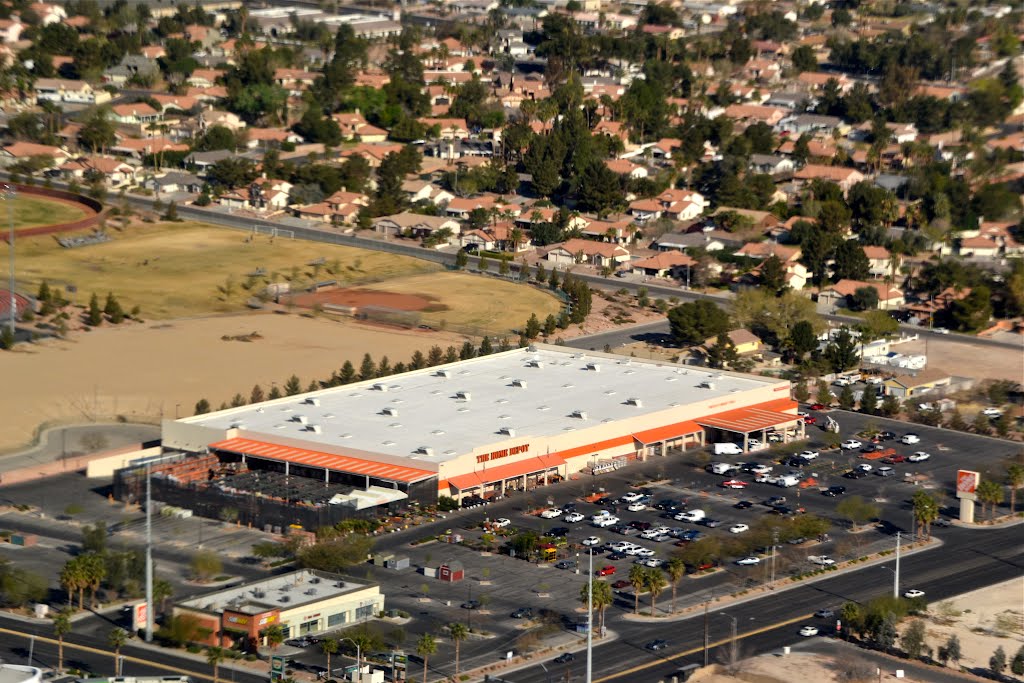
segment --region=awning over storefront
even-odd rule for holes
[[[233,438],[210,444],[209,449],[224,451],[271,460],[392,481],[412,483],[436,476],[435,472],[352,457],[298,448],[243,438]]]
[[[449,477],[448,481],[449,485],[461,491],[468,490],[489,484],[496,483],[512,478],[541,472],[561,466],[566,464],[564,458],[556,455],[544,455],[512,463],[465,474]]]
[[[743,434],[768,429],[798,421],[800,417],[796,414],[760,407],[750,407],[733,410],[703,418],[699,418],[695,421],[702,426]]]
[[[694,421],[685,421],[677,423],[642,431],[632,434],[632,437],[641,444],[646,445],[662,442],[683,437],[701,432],[703,428]]]

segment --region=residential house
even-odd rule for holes
[[[0,168],[9,168],[15,164],[35,158],[45,157],[51,159],[50,168],[56,167],[63,163],[69,156],[63,151],[56,147],[27,142],[16,142],[3,146],[0,150]]]
[[[528,250],[531,246],[529,237],[512,222],[502,221],[483,228],[462,233],[459,239],[461,246],[470,250],[480,250],[497,251],[517,253]]]
[[[181,192],[195,194],[201,193],[204,182],[196,175],[184,172],[170,172],[160,176],[147,178],[142,184],[144,188],[157,194],[164,193],[176,193]]]
[[[928,394],[937,393],[952,385],[952,377],[949,373],[937,368],[927,368],[913,375],[900,375],[885,381],[884,385],[886,393],[902,401],[903,400]]]
[[[463,140],[469,137],[470,131],[465,119],[447,118],[423,118],[418,121],[429,130],[436,127],[436,137],[446,140]]]
[[[264,128],[248,127],[246,130],[246,147],[249,149],[266,148],[274,145],[278,146],[287,142],[295,144],[303,142],[303,138],[290,130],[278,128]]]
[[[751,154],[750,159],[750,170],[756,173],[772,175],[778,175],[792,172],[795,167],[794,161],[785,156],[780,155],[762,154]]]
[[[140,169],[121,160],[106,157],[94,156],[87,156],[64,162],[58,169],[65,180],[79,182],[88,181],[95,176],[102,177],[106,186],[111,189],[134,186]]]
[[[245,123],[237,114],[223,110],[218,110],[212,108],[201,111],[197,118],[201,131],[204,131],[213,126],[221,126],[236,132],[246,127]]]
[[[630,260],[630,253],[624,248],[615,244],[582,239],[571,239],[564,242],[551,246],[544,255],[545,259],[557,265],[571,265],[579,263],[591,264],[597,267],[602,267],[606,266],[615,267]]]
[[[373,226],[375,231],[386,236],[398,236],[406,234],[410,234],[422,237],[427,237],[437,231],[447,229],[454,235],[459,235],[461,231],[461,226],[458,221],[449,217],[439,216],[430,216],[406,212],[397,214],[379,217],[373,220]]]
[[[838,185],[845,195],[853,185],[864,180],[865,176],[854,168],[808,164],[794,173],[794,179],[807,182],[817,179],[833,182]]]
[[[823,91],[825,87],[830,80],[835,80],[838,86],[840,93],[844,94],[850,90],[853,85],[853,81],[844,74],[838,74],[823,72],[802,72],[797,77],[796,81],[809,91]]]
[[[726,206],[719,206],[712,215],[716,219],[715,224],[719,226],[731,224],[732,229],[750,227],[759,232],[764,232],[774,229],[779,223],[778,219],[772,212],[752,210]]]
[[[156,93],[149,96],[161,106],[161,113],[166,114],[171,110],[177,110],[183,112],[190,112],[198,105],[198,101],[193,97]]]
[[[184,32],[185,39],[190,43],[200,43],[200,49],[205,51],[220,43],[223,40],[219,32],[216,28],[195,24],[185,25]]]
[[[167,138],[162,136],[142,139],[132,138],[127,138],[120,140],[110,149],[110,153],[141,159],[148,155],[156,155],[167,152],[187,152],[190,147],[186,144],[173,142]]]
[[[774,107],[751,104],[733,104],[725,108],[724,115],[740,124],[751,125],[755,123],[764,123],[773,127],[783,119],[786,113],[784,110]]]
[[[612,171],[618,175],[625,176],[631,179],[639,179],[648,177],[648,169],[642,166],[625,159],[610,159],[605,161],[605,165]]]
[[[440,206],[444,205],[456,196],[428,181],[414,180],[407,180],[402,183],[402,189],[406,194],[410,202],[414,204],[421,202],[425,202]]]
[[[275,70],[273,77],[275,83],[289,91],[292,96],[299,97],[313,84],[319,74],[301,69],[279,68]]]
[[[875,279],[883,279],[893,274],[893,265],[895,265],[895,272],[899,274],[899,269],[902,264],[902,256],[897,254],[893,264],[892,253],[884,247],[880,246],[869,246],[863,246],[863,250],[868,259],[870,276]]]
[[[634,240],[643,233],[628,217],[615,221],[606,221],[598,220],[590,221],[581,231],[586,238],[612,242],[625,245]]]
[[[186,84],[199,88],[210,88],[216,85],[217,80],[224,75],[223,71],[216,69],[196,69],[186,80]]]
[[[110,101],[112,95],[104,90],[95,90],[88,82],[63,79],[40,78],[35,81],[34,86],[36,99],[60,103],[87,104],[100,104]]]
[[[878,308],[884,310],[894,310],[903,306],[905,302],[904,293],[898,289],[883,283],[843,279],[838,282],[822,290],[818,296],[819,306],[828,307],[847,307],[851,299],[857,290],[863,288],[874,288],[878,295]]]
[[[516,225],[522,228],[529,229],[538,224],[553,223],[557,220],[558,209],[551,207],[540,207],[536,206],[526,207],[517,207],[517,214],[515,218]],[[568,231],[585,230],[590,222],[587,218],[578,214],[571,214],[566,225]]]
[[[150,82],[159,75],[159,67],[155,60],[142,55],[125,55],[120,63],[105,70],[102,77],[104,83],[108,83],[117,86],[122,86],[128,81],[134,79]]]
[[[11,19],[0,19],[0,41],[7,45],[12,45],[18,42],[24,27],[17,15],[12,15]]]
[[[970,256],[978,258],[994,258],[1002,256],[1020,256],[1024,251],[1024,247],[1016,239],[1010,230],[1016,223],[1002,222],[990,222],[982,221],[976,231],[964,231],[957,243],[958,253],[962,256]]]
[[[803,113],[797,115],[787,116],[776,125],[776,131],[783,132],[796,137],[805,134],[817,134],[829,136],[843,126],[843,121],[838,117]]]
[[[701,249],[707,252],[719,251],[727,248],[738,247],[741,243],[725,231],[717,230],[697,230],[690,232],[679,232],[667,233],[661,236],[652,244],[652,248],[662,251],[684,251],[688,249]]]
[[[236,152],[229,150],[211,150],[213,151],[199,152],[194,151],[184,160],[188,166],[193,167],[200,172],[203,172],[218,162],[227,159],[237,156]]]
[[[629,139],[628,131],[623,123],[618,121],[600,120],[594,127],[592,133],[595,135],[606,135],[610,137],[619,139],[623,144],[624,148],[629,149],[633,147]]]
[[[51,24],[58,23],[68,18],[67,12],[63,6],[49,3],[36,2],[29,5],[29,9],[38,17],[40,26],[46,26]]]
[[[734,329],[726,333],[726,335],[732,343],[736,351],[739,356],[752,356],[758,354],[763,350],[764,346],[760,339],[747,329]],[[708,337],[699,348],[704,350],[705,352],[717,343],[717,337]]]
[[[698,264],[693,258],[678,251],[662,251],[653,256],[641,260],[630,262],[627,267],[634,272],[650,277],[684,279],[689,280],[690,269]]]
[[[377,168],[383,160],[388,154],[401,152],[403,145],[396,143],[375,143],[361,142],[345,150],[339,155],[344,158],[356,155],[360,155],[364,157],[372,168]]]
[[[370,125],[359,112],[335,113],[332,118],[337,122],[344,138],[371,143],[381,143],[387,140],[388,132],[383,129]]]
[[[159,121],[162,117],[162,113],[156,110],[150,105],[144,102],[138,102],[136,103],[115,105],[111,107],[113,120],[122,125],[134,125],[145,126]]]

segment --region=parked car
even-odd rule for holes
[[[909,456],[908,460],[911,462],[923,462],[931,458],[931,456],[928,452],[918,451]]]
[[[574,561],[566,560],[561,560],[555,563],[555,568],[564,570],[573,569],[576,567],[576,563]]]
[[[607,565],[595,571],[596,575],[601,577],[613,575],[616,571],[616,567],[613,565]]]
[[[902,437],[901,442],[906,445],[911,445],[916,444],[920,442],[920,438],[917,434],[913,433],[907,433]]]
[[[709,528],[716,528],[721,525],[721,521],[716,519],[708,518],[704,518],[696,522]]]
[[[799,458],[800,457],[806,460],[812,460],[819,457],[820,453],[817,451],[809,450],[805,450],[799,453]]]
[[[925,595],[924,591],[917,589],[911,589],[904,592],[904,597],[910,599],[914,599],[921,598]]]
[[[596,546],[600,544],[600,539],[595,536],[590,536],[583,540],[582,543],[585,546]]]
[[[308,647],[312,645],[312,641],[304,636],[299,638],[291,639],[285,641],[285,645],[292,647],[303,648]]]
[[[897,435],[893,432],[889,431],[883,431],[878,434],[876,438],[882,441],[887,441],[896,439]]]
[[[493,527],[500,528],[508,527],[511,523],[511,520],[507,518],[499,518],[492,521],[491,524]]]
[[[888,465],[903,463],[907,460],[906,456],[898,454],[884,457],[881,462]]]
[[[620,579],[612,584],[612,588],[619,590],[627,588],[631,586],[631,584],[628,580]]]
[[[547,519],[554,519],[562,516],[562,510],[557,508],[552,508],[544,510],[540,513],[540,517]]]
[[[841,448],[845,450],[856,450],[861,448],[863,444],[861,442],[854,439],[850,439],[845,441],[841,443]]]
[[[862,478],[868,474],[863,470],[856,468],[847,472],[842,475],[844,478],[851,479],[858,479]]]
[[[647,506],[641,502],[633,502],[628,505],[627,510],[631,512],[640,512],[645,510]]]
[[[665,499],[659,501],[654,505],[655,509],[663,511],[676,511],[681,510],[684,504],[679,501],[671,499]]]
[[[773,496],[766,500],[764,504],[771,507],[782,505],[786,502],[786,498],[783,496]]]
[[[894,468],[889,466],[882,466],[876,470],[875,474],[879,476],[886,477],[895,476],[896,472]]]
[[[808,556],[808,561],[814,564],[821,566],[834,566],[836,561],[826,555],[821,555],[819,556]]]
[[[831,486],[821,492],[823,495],[829,497],[837,497],[844,494],[846,492],[846,488],[842,486]]]
[[[528,619],[532,618],[532,609],[529,607],[520,607],[511,613],[509,617],[516,619]]]
[[[571,512],[564,517],[564,521],[568,523],[578,523],[584,521],[585,517],[584,515],[578,512]]]
[[[735,524],[729,527],[729,532],[735,534],[743,533],[749,530],[749,525],[740,523],[741,524]]]
[[[804,637],[810,637],[818,635],[819,631],[817,627],[809,625],[805,625],[800,629],[799,634]]]
[[[735,564],[742,566],[748,566],[760,564],[761,560],[759,557],[753,556],[748,556],[736,560]]]
[[[744,510],[742,509],[748,509],[752,507],[752,502],[747,500],[741,500],[732,506],[736,509]]]
[[[563,513],[567,514],[576,512],[577,507],[575,502],[571,502],[562,506],[561,509]]]
[[[733,479],[722,482],[720,485],[722,488],[733,489],[743,489],[747,487],[748,483],[740,480]]]
[[[1002,416],[1003,412],[1000,408],[990,407],[984,409],[981,411],[984,416],[991,418],[998,418]]]
[[[825,410],[829,407],[825,405],[820,403],[814,403],[809,406],[811,410],[820,411]]]
[[[678,513],[675,518],[679,521],[692,522],[690,523],[701,521],[706,517],[706,513],[700,509],[696,509]]]
[[[470,610],[474,610],[479,608],[481,604],[478,600],[470,600],[461,604],[461,608]]]
[[[547,531],[545,535],[550,537],[557,538],[563,538],[568,535],[570,530],[566,527],[556,527]]]

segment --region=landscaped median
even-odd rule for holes
[[[896,551],[888,549],[873,554],[838,563],[834,565],[776,580],[771,586],[764,585],[711,597],[709,601],[716,610],[732,604],[754,600],[765,595],[777,593],[841,573],[858,570],[864,567],[877,565],[893,559]],[[648,613],[627,614],[622,617],[628,620],[647,622],[661,622],[687,619],[703,612],[705,608],[705,601],[701,600],[684,607],[673,613],[665,613],[653,616]],[[935,537],[927,540],[908,543],[901,547],[901,557],[941,546],[942,542]]]

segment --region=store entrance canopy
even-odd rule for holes
[[[511,478],[538,473],[564,465],[565,461],[562,457],[555,455],[544,455],[512,463],[465,474],[449,477],[448,483],[457,489],[463,491],[479,487],[488,484],[497,483]]]

